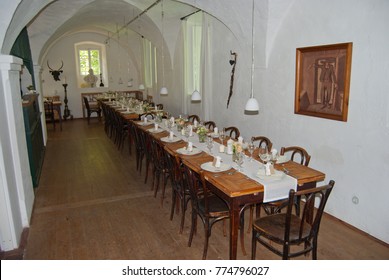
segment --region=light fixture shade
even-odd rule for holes
[[[144,90],[145,88],[144,84],[140,84],[139,86],[139,90]]]
[[[246,111],[259,111],[259,105],[256,99],[252,97],[247,101],[245,108]]]
[[[166,87],[162,87],[160,90],[160,94],[163,95],[167,95],[168,93],[168,89]]]
[[[196,90],[192,93],[191,97],[191,101],[201,101],[201,96],[198,90]]]

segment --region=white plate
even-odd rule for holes
[[[154,133],[159,133],[164,131],[164,130],[160,128],[159,127],[156,131],[155,128],[148,129],[149,132]]]
[[[214,138],[218,138],[219,136],[218,132],[217,134],[215,133],[211,133],[211,137]]]
[[[213,166],[213,162],[206,162],[201,165],[201,168],[204,170],[212,172],[222,172],[230,169],[231,167],[230,165],[221,163],[221,166],[218,168],[217,168]]]
[[[135,112],[128,111],[130,112],[125,111],[120,113],[123,114],[134,114]]]
[[[203,151],[197,148],[193,147],[192,151],[189,151],[185,148],[187,147],[184,147],[176,150],[179,154],[186,155],[194,155],[198,154],[202,152]]]
[[[286,175],[282,172],[277,170],[276,169],[274,174],[268,175],[265,174],[265,170],[264,168],[262,169],[263,168],[259,169],[257,173],[256,172],[256,177],[261,178],[259,179],[268,180],[281,179]]]
[[[143,126],[148,126],[153,124],[150,122],[144,123],[144,121],[137,122],[138,125]]]
[[[163,137],[162,136],[161,141],[169,143],[177,142],[181,140],[181,139],[175,136],[174,135],[173,139],[169,139],[169,137]]]

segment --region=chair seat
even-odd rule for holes
[[[274,241],[283,242],[285,235],[285,220],[287,214],[283,213],[271,215],[258,219],[253,222],[253,226],[257,231],[261,233],[266,237]],[[290,237],[290,243],[296,243],[297,240],[301,241],[309,237],[310,232],[311,228],[311,225],[305,222],[304,223],[301,239],[299,236],[299,232],[301,221],[302,220],[298,217],[292,214],[291,218]]]
[[[228,216],[229,216],[229,211],[228,207],[224,201],[217,196],[215,195],[211,195],[209,196],[208,197],[209,209],[208,209],[210,218],[211,217]],[[199,202],[199,208],[201,212],[205,213],[205,204],[204,199],[200,199]]]

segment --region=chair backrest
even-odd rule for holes
[[[54,111],[53,102],[51,101],[45,101],[44,104],[45,116],[48,117],[52,117],[50,118],[54,117]]]
[[[258,147],[261,148],[268,148],[266,149],[270,152],[272,148],[273,143],[270,140],[270,139],[264,136],[253,136],[251,139],[252,142],[258,142]]]
[[[150,120],[155,118],[155,115],[152,113],[144,113],[139,115],[139,120],[143,120],[144,118],[148,118],[146,119]]]
[[[89,102],[87,97],[83,97],[84,103],[87,110],[90,111],[90,107]]]
[[[213,121],[207,121],[203,123],[205,124],[203,125],[207,128],[208,128],[209,131],[213,131],[216,126],[216,123]]]
[[[200,117],[197,115],[189,115],[188,117],[188,121],[192,123],[194,123],[194,119],[195,120],[199,123],[200,121]]]
[[[156,105],[158,110],[163,110],[164,107],[163,104],[158,104]]]
[[[239,138],[240,134],[240,132],[238,128],[233,126],[229,126],[231,127],[226,127],[224,128],[227,136],[229,133],[230,138],[237,139]]]
[[[294,241],[297,243],[317,238],[318,233],[323,212],[329,196],[334,186],[335,182],[331,179],[329,183],[330,184],[319,187],[296,192],[293,190],[290,191],[288,205],[286,214],[285,225],[285,232],[284,241],[288,244],[292,233],[294,237],[298,234],[298,240]],[[304,196],[306,201],[305,201],[302,213],[300,219],[301,219],[297,229],[297,224],[292,224],[292,210],[294,206],[295,197],[299,197],[300,196]],[[317,207],[315,210],[315,206]]]
[[[208,199],[209,193],[208,188],[203,184],[204,180],[202,171],[199,173],[197,173],[191,169],[188,165],[182,164],[183,176],[183,180],[187,183],[191,199],[192,207],[196,209],[198,213],[209,213]]]
[[[301,147],[295,146],[291,146],[289,147],[282,147],[280,153],[280,155],[290,154],[291,157],[289,158],[293,161],[295,161],[301,164],[301,165],[308,166],[310,161],[311,157],[305,149]]]

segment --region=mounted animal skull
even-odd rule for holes
[[[54,70],[49,66],[49,62],[47,60],[47,65],[50,70],[49,72],[52,74],[55,81],[60,81],[60,74],[63,73],[63,70],[61,70],[63,66],[63,61],[61,60],[62,63],[59,69],[58,70]]]

